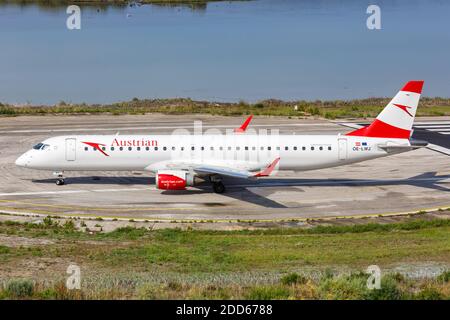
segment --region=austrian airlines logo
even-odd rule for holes
[[[413,108],[408,106],[397,104],[392,104],[395,106],[401,109],[406,112],[409,116],[413,117],[413,116],[408,110],[408,108]]]
[[[107,146],[104,144],[97,143],[91,142],[81,142],[92,147],[99,151],[106,156],[110,156],[103,151],[101,146]]]

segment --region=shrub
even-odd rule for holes
[[[426,287],[417,294],[415,296],[416,299],[423,300],[440,300],[444,298],[442,294],[435,288],[431,287]]]
[[[25,279],[14,279],[16,280],[12,280],[7,283],[6,290],[10,297],[15,298],[25,298],[30,297],[33,295],[34,289],[34,284],[32,281]]]
[[[266,300],[283,299],[287,299],[289,296],[289,290],[285,288],[276,286],[265,286],[261,287],[254,287],[250,289],[250,292],[246,295],[246,299],[255,300]]]
[[[68,230],[73,230],[75,229],[75,225],[73,221],[73,220],[70,219],[66,221],[63,225],[64,228]]]
[[[367,277],[362,277],[354,276],[344,277],[340,276],[340,277],[331,278],[329,277],[323,278],[319,286],[320,296],[324,299],[336,299],[343,300],[341,299],[349,300],[362,299],[367,291],[366,285]]]
[[[49,226],[53,226],[54,224],[54,222],[50,216],[46,216],[43,220],[44,225],[48,227]]]
[[[368,290],[364,297],[365,299],[370,300],[398,300],[403,298],[401,291],[397,288],[397,284],[394,276],[389,275],[382,278],[381,283],[381,288],[379,289]]]
[[[291,273],[284,276],[280,279],[281,283],[285,285],[299,284],[303,284],[306,283],[307,279],[303,276],[300,275],[296,273]]]
[[[10,248],[9,247],[0,245],[0,254],[6,254],[10,252]]]
[[[448,270],[444,272],[437,277],[437,279],[439,282],[448,283],[450,280],[450,270]]]

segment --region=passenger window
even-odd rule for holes
[[[285,146],[285,150],[288,151],[289,149],[289,147],[287,146]]]
[[[249,150],[248,146],[245,146],[245,150]]]
[[[131,151],[132,151],[132,147],[128,147],[128,150]]]
[[[192,145],[191,150],[194,151],[195,149],[194,145],[193,147]]]
[[[232,148],[230,147],[232,146],[228,147],[228,149],[230,152]]]
[[[85,147],[84,150],[87,151],[88,151],[88,147]]]
[[[322,151],[323,149],[322,145],[321,147],[320,145],[319,150]]]
[[[270,145],[267,150],[269,150],[270,152],[271,148]]]
[[[297,146],[294,146],[293,149],[296,150],[297,150]]]
[[[275,148],[277,149],[275,150],[278,150],[279,152],[280,148],[279,146]]]
[[[148,147],[147,146],[145,150],[148,151],[151,149]]]
[[[202,145],[201,150],[201,151],[205,151],[203,150],[205,149]]]
[[[167,149],[167,147],[163,147],[163,150],[166,151]]]
[[[312,146],[311,145],[311,150],[314,151],[314,147]]]
[[[264,149],[264,147],[259,147],[261,148],[259,149],[263,151]]]
[[[210,150],[213,151],[214,149],[214,147],[210,147]]]
[[[306,149],[306,147],[303,146],[302,149],[304,152]]]
[[[154,150],[157,151],[158,151],[158,147],[155,147]]]
[[[120,147],[119,150],[122,151],[123,151],[123,147]]]
[[[102,150],[105,151],[107,149],[104,147],[102,147]]]
[[[114,151],[114,147],[109,148],[112,150],[110,151]]]
[[[331,146],[328,146],[328,150],[332,151],[330,150],[332,150]]]
[[[255,145],[254,147],[253,145],[252,150],[255,151],[256,149]]]
[[[172,149],[174,151],[177,149],[173,146]]]
[[[239,151],[240,149],[240,147],[236,147],[236,150]]]
[[[142,149],[139,147],[137,147],[137,151],[140,151]]]

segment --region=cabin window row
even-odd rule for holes
[[[308,148],[312,151],[317,150],[323,151],[321,150],[326,150],[331,151],[333,147],[329,146],[311,146]],[[305,146],[299,147],[295,146],[291,147],[285,146],[283,150],[287,151],[291,150],[296,151],[301,150],[305,152],[307,148]],[[115,151],[116,149],[120,151],[127,150],[132,151],[134,147],[110,147],[110,151]],[[150,147],[136,147],[136,150],[139,151],[143,150],[148,151],[150,150]],[[226,149],[230,151],[234,148],[231,147],[223,148],[225,147],[219,147],[216,149],[222,151]],[[266,150],[271,151],[272,147],[269,146],[266,148],[262,146],[260,149],[262,151]],[[235,149],[236,151],[240,151],[241,147],[237,146]],[[245,146],[247,147],[242,148],[247,151],[250,150],[250,147]],[[169,149],[166,147],[162,147],[163,152]],[[185,147],[180,147],[180,151],[185,151]],[[202,146],[199,150],[204,151],[206,148]],[[254,147],[251,147],[252,152],[258,148]],[[158,147],[154,147],[154,151],[159,151]],[[195,147],[192,146],[190,150],[195,151]],[[87,151],[89,150],[89,147],[85,147],[84,150]],[[176,147],[172,147],[171,150],[174,151],[176,150]],[[281,147],[276,147],[276,150],[280,151]],[[100,148],[104,151],[106,151],[106,147]],[[214,147],[208,148],[212,151],[214,151]],[[94,152],[98,148],[92,148]]]

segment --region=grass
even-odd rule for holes
[[[5,245],[0,246],[0,264],[10,270],[26,262],[61,261],[61,269],[50,270],[42,276],[25,280],[34,282],[31,290],[29,284],[7,287],[11,280],[23,281],[7,277],[0,289],[0,297],[71,298],[211,298],[285,299],[290,298],[332,299],[359,299],[450,298],[449,271],[442,273],[439,277],[417,280],[386,274],[382,284],[382,290],[371,291],[366,288],[367,275],[360,272],[373,264],[379,265],[383,270],[393,265],[414,265],[422,263],[450,264],[450,220],[441,219],[425,220],[419,217],[414,220],[391,224],[370,224],[347,226],[320,226],[307,229],[296,228],[236,231],[184,231],[177,229],[152,230],[128,227],[118,229],[112,232],[91,234],[79,231],[73,223],[59,223],[53,218],[41,224],[21,223],[6,221],[0,223],[0,234],[6,236],[18,236],[37,240],[42,239],[52,240],[51,244],[31,246],[17,246],[13,249]],[[69,262],[79,264],[86,276],[81,291],[74,292],[65,290],[62,282]],[[332,270],[351,270],[350,274],[336,272]],[[319,277],[314,275],[317,270],[321,272]],[[5,278],[0,271],[0,280]]]
[[[195,101],[188,99],[166,99],[140,100],[135,98],[131,101],[103,105],[77,104],[68,104],[63,102],[50,106],[15,106],[0,104],[0,116],[40,115],[59,114],[111,114],[115,115],[130,114],[162,113],[167,114],[206,114],[230,116],[246,115],[251,114],[255,115],[301,117],[320,117],[329,119],[346,118],[368,118],[375,117],[390,100],[383,98],[374,98],[345,101],[341,100],[327,101],[294,101],[267,100],[252,104],[242,101],[238,103],[219,103],[203,101]],[[428,98],[421,98],[417,116],[441,116],[450,115],[450,98]]]

